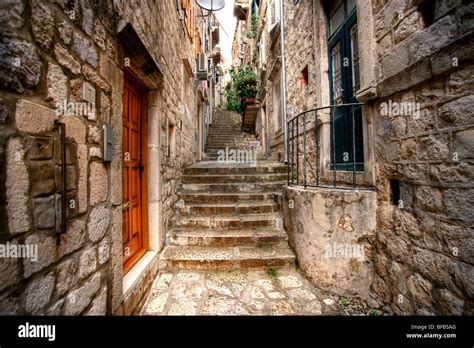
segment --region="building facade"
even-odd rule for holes
[[[1,32],[0,75],[0,142],[1,174],[0,237],[3,255],[0,262],[0,313],[5,314],[132,314],[139,307],[157,271],[157,256],[164,244],[165,232],[173,213],[181,178],[181,169],[200,159],[207,127],[212,119],[217,64],[220,60],[217,50],[219,37],[214,18],[198,8],[192,0],[174,1],[18,1],[0,3]]]
[[[315,285],[346,295],[358,295],[368,300],[372,306],[394,314],[473,314],[474,257],[473,212],[473,87],[473,5],[470,1],[376,0],[342,0],[336,1],[306,0],[284,1],[282,14],[279,0],[236,1],[234,13],[238,20],[234,42],[234,64],[251,66],[258,75],[260,85],[258,97],[261,107],[256,123],[256,132],[265,147],[266,155],[289,163],[289,184],[282,200],[286,226],[301,267]],[[286,64],[282,67],[281,37],[284,29],[284,56]],[[288,129],[287,156],[285,159],[285,121]],[[259,25],[253,36],[252,15]],[[287,114],[282,106],[286,91]],[[285,72],[286,84],[280,82]]]

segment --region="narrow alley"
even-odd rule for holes
[[[474,315],[474,3],[463,0],[0,0],[0,315],[18,339],[17,326],[59,316],[112,318],[133,323],[123,330],[127,340],[148,336],[133,326],[151,322],[169,337],[158,323],[176,320],[166,316],[244,316],[226,320],[267,320],[266,316],[291,316],[270,321],[303,320],[317,328],[348,317],[384,316],[373,323],[409,316],[458,320]],[[392,336],[399,339],[417,331],[400,319]],[[58,324],[58,337],[68,337],[64,326],[72,322]],[[342,335],[332,337],[357,340],[358,335]],[[388,328],[372,327],[381,334],[389,332]],[[368,326],[359,321],[362,333]]]

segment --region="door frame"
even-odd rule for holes
[[[141,212],[142,238],[143,248],[125,263],[122,263],[124,275],[140,260],[140,259],[149,249],[149,242],[148,209],[148,129],[148,90],[129,70],[125,69],[124,72],[124,86],[126,82],[130,84],[140,92],[141,110],[141,118],[140,122],[141,132],[140,131],[141,139],[140,149],[142,153],[142,164],[144,168],[141,180]],[[122,250],[123,248],[123,239],[122,241]]]

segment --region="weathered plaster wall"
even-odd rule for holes
[[[284,191],[282,199],[282,208],[284,219],[284,224],[289,235],[290,243],[297,255],[299,265],[307,276],[319,287],[341,295],[357,295],[367,299],[374,273],[373,260],[373,241],[375,234],[376,224],[375,213],[377,204],[375,192],[369,191],[352,192],[345,190],[338,190],[318,188],[310,189],[287,187]]]

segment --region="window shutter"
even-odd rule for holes
[[[267,10],[267,27],[269,32],[270,32],[279,24],[280,18],[280,1],[282,0],[270,0]]]

